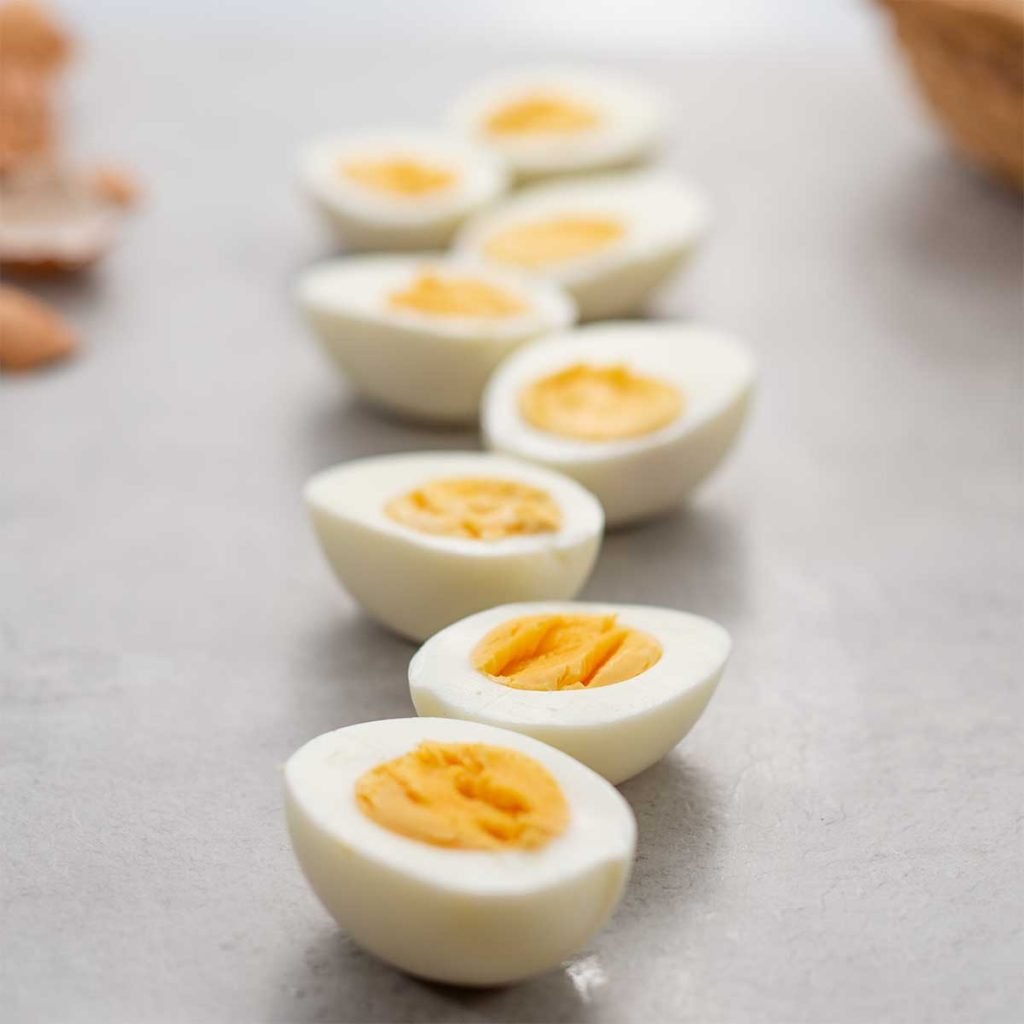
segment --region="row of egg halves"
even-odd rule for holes
[[[297,299],[321,346],[361,396],[395,414],[433,424],[479,422],[488,452],[419,452],[355,460],[315,475],[305,487],[306,503],[322,550],[341,585],[377,621],[422,645],[409,664],[410,697],[419,718],[363,723],[322,735],[300,748],[285,767],[289,830],[301,867],[320,900],[353,940],[419,977],[471,985],[501,984],[551,969],[584,947],[617,906],[633,863],[636,828],[631,809],[614,788],[672,750],[700,717],[723,672],[732,645],[726,630],[708,619],[667,608],[575,602],[595,563],[605,528],[648,518],[677,506],[720,462],[739,433],[753,389],[756,363],[742,343],[694,324],[621,321],[574,327],[574,323],[632,316],[687,261],[710,224],[708,205],[698,191],[666,174],[636,169],[657,149],[663,125],[662,105],[642,88],[610,76],[558,69],[504,76],[475,88],[452,107],[448,135],[403,131],[320,141],[302,155],[304,187],[348,249],[405,251],[330,260],[303,273]],[[448,255],[409,253],[447,246]]]

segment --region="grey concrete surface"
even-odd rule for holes
[[[509,989],[473,993],[414,982],[362,953],[337,931],[303,884],[287,845],[281,811],[279,765],[307,737],[346,723],[411,713],[403,675],[413,648],[370,625],[335,587],[316,549],[297,496],[306,475],[336,461],[368,453],[475,444],[472,433],[430,434],[381,418],[352,400],[309,344],[287,301],[294,272],[327,248],[290,182],[294,145],[320,128],[430,119],[455,89],[502,56],[488,51],[370,54],[319,39],[298,52],[262,39],[195,37],[186,44],[158,36],[97,41],[72,103],[81,152],[133,160],[145,172],[151,195],[120,249],[93,278],[45,287],[88,338],[74,365],[0,384],[0,1016],[12,1022],[398,1021],[777,1022],[1014,1021],[1022,1007],[1020,697],[1022,582],[1021,205],[948,160],[884,53],[839,59],[701,58],[626,66],[673,92],[675,125],[669,162],[709,187],[721,211],[716,238],[691,275],[658,301],[656,314],[702,318],[747,336],[765,364],[761,397],[739,452],[685,513],[609,537],[587,596],[674,605],[718,618],[735,634],[736,655],[704,721],[669,759],[622,787],[640,822],[639,862],[615,921],[565,969]]]

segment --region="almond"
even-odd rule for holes
[[[137,178],[124,168],[110,165],[102,165],[93,171],[91,180],[93,189],[99,197],[114,205],[126,208],[134,207],[139,201],[141,189]]]
[[[71,37],[42,5],[26,0],[8,0],[0,6],[0,57],[5,66],[17,65],[30,67],[46,73],[54,73],[66,62],[72,50]]]
[[[47,306],[22,290],[0,285],[0,370],[30,370],[38,366],[69,356],[77,346],[75,334],[62,318]]]

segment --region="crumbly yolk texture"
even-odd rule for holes
[[[524,95],[494,111],[486,120],[486,130],[493,135],[529,135],[536,134],[555,135],[574,134],[594,128],[601,120],[599,112],[593,107],[578,100],[553,93],[536,92]]]
[[[432,194],[451,187],[456,182],[456,174],[448,168],[426,164],[411,158],[397,159],[357,160],[344,163],[340,169],[346,177],[360,185],[378,192],[405,197],[414,198]]]
[[[483,249],[489,259],[502,264],[531,269],[544,268],[594,254],[611,246],[624,237],[625,229],[621,222],[608,217],[568,215],[515,226],[497,232],[485,241]]]
[[[562,519],[560,509],[552,497],[543,489],[515,481],[487,478],[447,478],[433,481],[388,502],[384,512],[397,523],[425,533],[485,541],[494,541],[516,536],[554,532],[560,528]]]
[[[591,689],[620,682],[640,675],[659,661],[662,654],[661,644],[652,635],[619,624],[615,615],[554,615],[527,616],[509,621],[493,629],[478,643],[471,656],[474,667],[498,683],[520,690],[545,691]]]
[[[539,430],[569,438],[588,441],[613,441],[645,435],[666,426],[680,415],[684,407],[683,395],[676,387],[660,379],[635,373],[624,365],[596,366],[582,363],[572,365],[556,373],[536,380],[523,389],[519,398],[520,412],[527,422]]]
[[[403,289],[392,294],[389,299],[390,306],[395,309],[437,316],[451,316],[501,318],[519,315],[529,308],[514,294],[487,282],[469,277],[443,277],[434,273],[423,273]]]
[[[569,820],[568,802],[555,779],[539,762],[515,750],[482,744],[427,742],[406,754],[372,768],[356,781],[355,798],[362,812],[379,825],[401,835],[436,846],[466,850],[538,849],[563,832]]]

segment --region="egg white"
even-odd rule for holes
[[[624,224],[625,234],[608,245],[573,259],[539,268],[535,271],[563,286],[575,299],[581,320],[607,319],[640,312],[654,292],[686,263],[710,229],[711,219],[710,204],[696,188],[663,173],[638,172],[629,174],[602,176],[584,180],[572,179],[527,189],[470,220],[457,235],[455,244],[457,252],[487,262],[487,242],[500,232],[561,216],[612,217]]]
[[[418,714],[478,722],[519,732],[557,747],[616,784],[651,766],[681,741],[703,713],[723,673],[732,646],[727,630],[709,619],[671,609],[639,605],[578,602],[532,602],[488,609],[455,623],[429,639],[415,654],[409,666],[410,693]],[[476,646],[492,629],[517,618],[545,614],[617,615],[619,624],[651,634],[662,646],[661,659],[639,676],[590,690],[540,691],[519,690],[494,681],[473,667],[471,656]]]
[[[451,106],[447,123],[457,132],[501,154],[520,181],[567,174],[579,174],[630,167],[646,161],[660,145],[664,133],[665,109],[662,99],[653,92],[621,76],[604,72],[552,67],[497,74],[471,88]],[[488,131],[485,124],[491,115],[522,96],[540,93],[570,97],[596,109],[601,121],[592,128],[580,132],[496,135]]]
[[[413,130],[395,130],[320,139],[308,145],[300,154],[299,173],[303,187],[332,230],[345,245],[355,250],[420,250],[445,247],[466,218],[490,204],[506,190],[509,178],[503,163],[490,152],[465,141],[440,134]],[[339,167],[351,160],[409,158],[452,169],[458,177],[449,188],[417,196],[395,195],[360,185],[339,172]]]
[[[340,729],[314,738],[291,757],[285,768],[286,813],[293,847],[307,880],[329,913],[356,942],[386,961],[416,975],[444,982],[472,985],[503,984],[551,969],[583,947],[613,913],[629,876],[635,847],[635,822],[629,806],[607,782],[565,754],[522,735],[474,723],[441,719],[418,718],[369,722]],[[363,815],[354,798],[357,778],[376,765],[402,755],[425,741],[480,743],[514,749],[538,761],[554,777],[566,797],[570,817],[565,831],[537,850],[488,851],[444,849],[394,833]]]
[[[395,413],[432,422],[467,423],[477,419],[482,391],[490,374],[503,358],[524,342],[566,328],[575,322],[575,303],[555,284],[484,266],[473,260],[443,257],[395,256],[354,257],[322,263],[303,272],[296,289],[297,302],[328,357],[341,369],[358,393]],[[389,296],[409,286],[424,271],[450,277],[466,276],[492,285],[519,299],[525,309],[520,313],[497,317],[437,315],[390,307]]]
[[[590,574],[600,546],[604,516],[596,499],[567,476],[511,458],[477,452],[419,452],[381,456],[352,461],[317,474],[305,486],[304,497],[319,543],[339,582],[371,616],[401,635],[419,641],[464,616],[494,605],[518,600],[565,599],[576,596]],[[487,541],[428,534],[393,521],[383,510],[389,500],[434,480],[455,477],[490,477],[516,481],[544,489],[559,506],[563,520],[557,531]]]
[[[485,442],[489,448],[553,468],[577,480],[601,501],[608,525],[617,525],[657,515],[680,503],[721,461],[734,442],[745,419],[756,376],[756,362],[747,348],[726,334],[693,324],[624,322],[588,326],[530,344],[509,357],[492,376],[484,393],[481,418]],[[519,409],[519,394],[530,383],[579,362],[601,365],[624,364],[636,373],[656,377],[676,386],[683,393],[684,407],[679,417],[659,430],[636,437],[611,441],[584,441],[543,432],[525,420]]]

